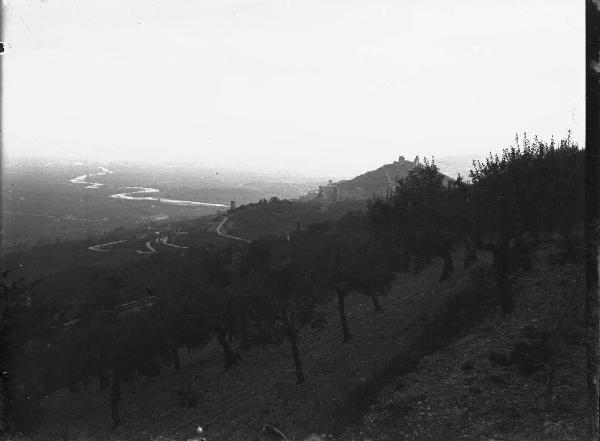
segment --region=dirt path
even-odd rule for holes
[[[388,171],[386,170],[385,169],[385,174],[389,184],[390,184],[391,187],[394,187],[396,185],[394,181],[391,178]]]

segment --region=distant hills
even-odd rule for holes
[[[395,182],[399,179],[407,176],[409,171],[415,167],[419,162],[418,156],[414,161],[408,161],[401,155],[398,160],[390,164],[386,164],[375,170],[369,171],[350,180],[338,182],[338,186],[341,198],[367,198],[374,193],[377,194],[385,193],[388,189],[394,186]]]
[[[401,155],[398,160],[362,174],[350,180],[343,180],[336,183],[330,181],[328,185],[320,187],[314,194],[316,199],[329,200],[362,199],[366,199],[375,194],[385,194],[389,188],[393,188],[398,179],[406,177],[410,170],[421,164],[418,156],[412,161],[407,160]],[[444,175],[444,185],[454,179]],[[459,163],[451,163],[455,167]]]

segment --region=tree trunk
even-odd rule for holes
[[[232,366],[238,363],[241,359],[240,355],[235,354],[231,347],[227,338],[227,334],[226,330],[221,329],[217,335],[217,339],[223,350],[224,354],[224,369],[227,370]]]
[[[70,384],[68,388],[71,395],[78,395],[80,391],[79,387],[79,383],[72,383],[74,384]]]
[[[478,260],[475,247],[473,245],[469,239],[465,239],[465,248],[464,267],[467,268],[473,263],[477,261]]]
[[[91,377],[87,377],[87,376],[83,378],[82,383],[82,387],[85,392],[87,392],[91,382]]]
[[[565,250],[565,259],[570,262],[574,262],[577,258],[576,239],[568,228],[564,228],[562,233],[564,243],[563,246]]]
[[[240,331],[241,342],[239,346],[239,347],[243,352],[251,347],[248,334],[248,327],[246,314],[244,313],[241,320]]]
[[[599,319],[600,297],[598,266],[598,256],[600,243],[599,234],[600,190],[600,117],[598,110],[600,103],[600,75],[597,71],[598,55],[600,51],[600,7],[592,0],[587,0],[586,5],[586,129],[585,156],[585,256],[586,294],[587,360],[588,440],[597,440],[599,436],[599,379],[598,375],[600,367],[599,338]]]
[[[173,360],[174,368],[177,371],[181,370],[181,367],[179,353],[177,346],[173,343],[171,343],[171,352]]]
[[[414,260],[413,273],[413,274],[417,274],[422,270],[424,269],[426,265],[425,260],[421,257],[416,256]]]
[[[546,392],[548,399],[551,400],[552,398],[554,381],[556,373],[557,367],[557,363],[560,349],[559,346],[559,342],[558,338],[551,343],[553,344],[552,349],[552,354],[550,362],[550,371],[548,376]]]
[[[287,333],[291,348],[296,372],[297,379],[297,383],[301,383],[305,380],[302,366],[299,354],[297,343],[297,332],[292,326],[288,324],[287,327]]]
[[[100,390],[103,390],[109,386],[109,377],[107,373],[106,372],[102,372],[98,377],[99,378]]]
[[[111,414],[113,422],[113,428],[116,428],[121,422],[118,404],[121,400],[120,383],[120,378],[118,373],[113,372],[111,388],[110,389],[110,402]]]
[[[529,248],[526,243],[522,236],[518,236],[515,241],[515,246],[518,251],[521,269],[524,271],[528,271],[532,269],[532,262],[529,250]]]
[[[7,435],[9,431],[9,424],[10,402],[10,396],[6,376],[0,372],[0,435]]]
[[[496,280],[498,300],[502,309],[503,315],[507,315],[513,312],[514,308],[514,302],[509,280],[508,275],[508,249],[507,244],[502,243],[494,247],[493,254],[494,275]]]
[[[454,271],[454,267],[451,255],[448,249],[443,254],[443,260],[444,262],[442,272],[440,278],[440,282],[445,280],[449,278],[450,276]]]
[[[377,312],[381,312],[382,310],[382,308],[378,300],[378,298],[375,294],[371,294],[370,296],[373,304],[374,306],[374,311]]]
[[[342,291],[337,291],[338,307],[340,318],[340,322],[343,334],[343,342],[349,341],[352,337],[349,331],[347,321],[345,310],[345,300],[346,294]]]

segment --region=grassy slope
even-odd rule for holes
[[[342,199],[349,197],[352,198],[369,198],[372,194],[381,195],[385,195],[388,190],[400,179],[405,178],[414,167],[414,161],[406,161],[396,162],[390,164],[386,164],[374,170],[369,171],[350,180],[340,181],[337,185]]]
[[[504,318],[496,311],[490,314],[478,325],[444,349],[422,359],[418,369],[400,378],[384,390],[359,427],[349,429],[342,437],[348,440],[442,440],[466,439],[473,440],[572,440],[585,439],[583,414],[585,402],[585,355],[583,323],[583,284],[580,265],[552,265],[548,263],[548,252],[538,253],[533,271],[524,274],[515,282],[516,298],[516,312],[510,317]],[[490,361],[491,352],[508,356],[517,341],[535,342],[533,335],[553,331],[565,307],[570,304],[571,308],[565,318],[552,399],[545,395],[548,367],[529,375],[523,375],[515,365],[505,366]]]
[[[210,439],[251,439],[264,422],[276,423],[288,434],[303,435],[310,430],[329,430],[341,404],[348,405],[348,395],[360,388],[380,366],[393,363],[396,355],[409,353],[428,322],[449,295],[465,286],[461,271],[449,282],[438,284],[439,264],[435,264],[418,275],[401,274],[385,304],[384,314],[374,315],[367,299],[356,295],[348,301],[349,323],[355,339],[342,346],[336,309],[328,305],[329,325],[323,330],[302,330],[300,348],[308,380],[305,385],[295,386],[293,368],[288,346],[253,349],[244,354],[244,364],[222,373],[222,353],[214,343],[189,357],[183,353],[184,369],[177,373],[168,369],[157,379],[138,379],[124,386],[123,427],[111,433],[107,392],[89,391],[74,398],[65,392],[53,396],[44,403],[48,410],[47,422],[40,438],[55,439],[63,435],[76,439],[148,439],[150,435],[162,434],[167,439],[188,439],[195,424],[206,425]],[[564,344],[555,387],[556,400],[546,405],[542,399],[544,371],[525,378],[513,367],[494,366],[488,358],[491,349],[507,353],[527,325],[546,328],[554,321],[573,287],[576,269],[569,266],[550,266],[546,250],[539,255],[533,272],[521,275],[517,281],[517,313],[505,320],[496,313],[483,317],[484,321],[447,347],[424,357],[414,371],[385,387],[363,419],[359,419],[337,439],[487,439],[535,439],[534,435],[543,434],[542,439],[577,439],[582,393],[584,348],[571,343]],[[295,228],[296,219],[301,219],[302,225],[339,216],[350,207],[341,204],[322,214],[317,204],[281,203],[256,205],[237,211],[231,217],[235,224],[230,233],[251,238],[263,232],[280,233]],[[179,406],[177,390],[183,390],[196,374],[192,389],[199,397],[197,408],[186,410]],[[181,243],[215,235],[204,226],[179,239]],[[581,311],[575,307],[568,317],[571,334],[576,334]],[[583,304],[580,296],[575,303]]]
[[[283,234],[296,229],[298,219],[303,230],[310,224],[338,218],[347,212],[353,210],[365,208],[365,201],[343,201],[327,206],[326,211],[321,210],[322,204],[318,202],[303,202],[283,200],[275,203],[261,204],[255,204],[237,209],[229,216],[230,220],[227,225],[228,233],[249,239],[256,239],[264,234]]]
[[[183,354],[184,369],[177,373],[168,369],[157,379],[139,379],[125,385],[122,412],[125,424],[114,432],[110,430],[107,392],[92,391],[75,398],[65,392],[51,397],[45,404],[48,411],[44,433],[50,440],[63,435],[79,439],[150,439],[179,440],[190,438],[194,427],[202,423],[210,440],[254,439],[263,423],[268,422],[282,428],[291,438],[298,439],[310,431],[326,431],[332,427],[332,418],[341,403],[379,367],[389,362],[398,354],[407,354],[416,338],[422,333],[427,321],[449,296],[464,287],[460,269],[453,280],[440,284],[436,282],[441,266],[436,263],[416,276],[405,274],[400,275],[389,297],[383,301],[385,311],[380,315],[374,314],[367,299],[356,295],[349,300],[349,323],[355,339],[342,345],[336,312],[332,304],[328,308],[329,325],[323,330],[303,330],[300,347],[307,376],[306,384],[296,385],[288,346],[252,349],[245,353],[243,364],[227,372],[222,372],[222,353],[215,343],[189,356]],[[470,330],[439,350],[423,357],[413,371],[395,380],[373,396],[373,404],[362,419],[357,419],[335,438],[344,440],[385,439],[438,440],[442,439],[499,440],[543,439],[560,440],[580,439],[582,424],[584,351],[580,330],[582,296],[575,298],[564,329],[553,400],[544,401],[546,369],[525,377],[515,366],[502,367],[489,361],[490,351],[508,354],[516,341],[524,340],[524,329],[552,329],[575,286],[580,268],[570,265],[552,266],[546,262],[548,255],[543,253],[536,259],[534,271],[522,274],[515,283],[517,310],[512,317],[502,318],[496,307]],[[198,397],[198,407],[187,410],[178,405],[178,390],[184,390],[196,374],[192,389]]]
[[[384,194],[391,187],[390,180],[395,183],[397,179],[406,177],[411,169],[414,168],[414,163],[410,161],[404,161],[399,163],[386,164],[375,170],[369,171],[350,180],[338,183],[339,189],[344,192],[349,192],[359,194],[364,197],[368,197],[372,194]]]
[[[250,440],[266,421],[279,426],[288,434],[304,435],[310,430],[325,430],[331,427],[332,418],[340,402],[379,366],[404,349],[422,329],[423,311],[437,310],[454,285],[453,281],[440,285],[436,282],[440,269],[440,264],[435,264],[416,276],[405,274],[400,276],[388,298],[383,300],[384,313],[374,315],[369,299],[358,295],[350,298],[348,307],[349,325],[356,338],[342,345],[337,313],[333,304],[327,305],[329,323],[324,330],[302,330],[300,347],[307,378],[306,384],[296,386],[292,360],[287,342],[279,347],[255,348],[244,353],[244,363],[226,373],[222,372],[222,353],[216,343],[194,353],[191,360],[183,354],[184,364],[182,372],[165,371],[158,379],[139,379],[124,385],[122,409],[124,425],[114,432],[109,432],[108,392],[91,391],[74,398],[66,392],[53,396],[44,403],[49,412],[44,432],[50,439],[62,436],[95,439],[148,439],[149,435],[161,434],[168,439],[187,439],[196,424],[206,425],[209,439],[231,439],[233,435]],[[193,387],[200,400],[196,409],[186,410],[177,405],[177,389],[184,389],[195,375],[199,376]]]

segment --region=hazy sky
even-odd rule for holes
[[[194,160],[215,164],[281,169],[335,177],[350,176],[392,161],[399,155],[441,157],[495,151],[512,143],[515,132],[561,137],[571,128],[577,141],[584,142],[584,2],[571,0],[460,0],[456,1],[390,0],[118,0],[84,1],[79,0],[3,1],[4,37],[12,46],[4,56],[4,148],[7,155],[44,155],[135,159]]]

